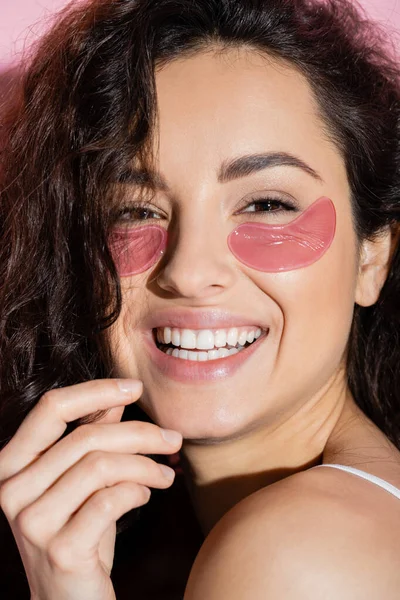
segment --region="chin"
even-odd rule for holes
[[[249,413],[245,413],[242,406],[242,411],[238,411],[239,406],[215,406],[215,400],[211,405],[205,401],[200,406],[198,400],[189,406],[187,402],[182,406],[183,402],[176,402],[174,406],[168,403],[153,402],[148,398],[141,398],[140,407],[154,423],[163,428],[179,431],[185,440],[192,440],[201,443],[216,443],[240,438],[255,427],[256,422]]]

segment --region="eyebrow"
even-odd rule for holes
[[[288,166],[298,168],[305,172],[316,180],[323,182],[322,178],[315,170],[302,160],[294,155],[284,152],[269,152],[242,156],[232,159],[224,161],[220,167],[217,178],[218,183],[226,183],[230,181],[251,175],[267,168],[271,168],[279,166]],[[145,185],[151,183],[158,189],[165,192],[170,192],[169,187],[164,177],[159,173],[152,172],[147,169],[141,169],[129,167],[119,180],[122,183],[127,183],[137,185]]]

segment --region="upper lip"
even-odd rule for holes
[[[226,328],[244,326],[253,326],[268,330],[268,326],[263,326],[256,322],[254,318],[220,309],[202,310],[198,310],[183,308],[168,309],[153,311],[142,323],[142,327],[147,330],[162,327],[173,327],[183,329],[209,329]]]

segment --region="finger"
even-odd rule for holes
[[[114,559],[117,531],[117,527],[116,522],[113,522],[101,537],[100,542],[98,546],[98,559],[105,569],[109,576],[111,572]],[[121,482],[124,483],[131,483],[129,482]],[[150,491],[149,488],[145,488]]]
[[[98,491],[89,499],[62,529],[52,541],[48,549],[49,557],[53,565],[67,572],[87,571],[89,564],[97,565],[99,558],[99,545],[102,537],[112,525],[124,514],[132,509],[148,503],[151,493],[148,487],[132,482],[125,481]]]
[[[118,407],[112,408],[108,410],[106,414],[102,417],[96,419],[96,424],[109,424],[118,423],[120,422],[124,412],[125,408],[125,406],[120,406]]]
[[[68,471],[48,490],[36,501],[21,512],[16,519],[17,526],[29,542],[40,548],[45,548],[50,541],[91,496],[101,489],[113,486],[123,481],[130,481],[149,487],[164,489],[170,486],[175,475],[174,471],[168,467],[160,465],[150,458],[139,455],[132,456],[124,454],[116,454],[95,451],[85,456],[81,461]]]
[[[58,442],[26,469],[12,477],[3,485],[2,496],[3,509],[11,520],[27,506],[33,503],[67,471],[81,460],[87,454],[94,451],[105,451],[110,453],[143,454],[165,454],[176,452],[182,441],[182,435],[175,444],[169,443],[162,435],[163,430],[155,424],[136,421],[132,422],[128,421],[122,423],[112,424],[101,424],[97,423],[82,425]]]
[[[0,457],[0,482],[4,481],[31,463],[57,441],[65,431],[68,423],[101,410],[127,405],[139,399],[143,390],[142,382],[138,380],[128,380],[109,379],[90,381],[67,387],[52,390],[43,395],[37,404],[26,417],[11,440],[2,451]],[[127,384],[132,384],[131,389],[127,391]]]

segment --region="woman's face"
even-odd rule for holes
[[[352,319],[358,272],[356,239],[351,216],[350,193],[344,163],[336,147],[329,140],[310,88],[305,78],[292,68],[250,52],[232,51],[224,55],[204,54],[169,64],[156,74],[160,126],[154,141],[158,171],[168,188],[156,192],[147,211],[139,210],[123,223],[131,228],[154,225],[168,230],[168,243],[153,265],[143,272],[122,277],[123,312],[109,333],[117,376],[142,379],[145,391],[138,403],[158,425],[181,431],[185,439],[231,438],[262,426],[273,426],[322,397],[339,398],[344,385],[343,359]],[[249,332],[260,328],[266,333],[249,352],[244,350],[228,358],[189,364],[187,359],[161,356],[152,337],[152,328],[169,324],[184,329],[227,329],[247,325]],[[271,250],[277,254],[275,271],[266,253],[264,259],[252,243],[247,249],[253,263],[233,251],[234,231],[242,224],[255,225],[289,225],[321,198],[332,200],[326,226],[331,238],[322,251],[314,253],[306,266],[302,266],[298,250],[306,246],[306,237],[314,234],[320,225],[305,214],[305,231],[296,242],[289,228],[284,242],[279,239]],[[256,170],[243,169],[230,178],[217,179],[222,165],[241,156],[280,153],[281,157]],[[262,198],[297,205],[297,211],[280,210],[275,201],[257,206],[251,203]],[[141,188],[131,183],[126,190],[127,202],[136,202]],[[209,323],[207,319],[221,310],[229,320]],[[258,227],[271,238],[271,227]],[[286,244],[280,256],[278,244]],[[164,319],[163,310],[172,310]],[[198,321],[187,320],[194,315]]]

